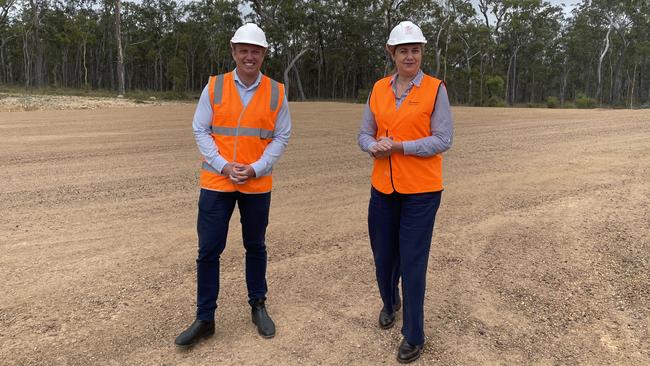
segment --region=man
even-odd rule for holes
[[[193,130],[198,147],[204,159],[200,176],[200,194],[198,206],[197,310],[195,322],[175,339],[175,345],[186,348],[215,333],[214,319],[219,289],[219,258],[225,247],[229,222],[236,203],[241,217],[243,243],[246,250],[246,281],[253,322],[263,337],[270,338],[275,335],[275,326],[265,307],[267,288],[266,277],[267,255],[265,244],[265,233],[268,222],[272,183],[271,171],[287,145],[291,130],[291,121],[283,85],[263,75],[260,71],[268,45],[264,32],[256,24],[248,23],[238,29],[231,40],[231,51],[237,67],[231,72],[211,77],[201,96],[193,119]]]

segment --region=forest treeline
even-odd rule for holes
[[[424,71],[447,81],[451,102],[470,105],[554,104],[558,105],[637,107],[650,105],[650,0],[584,0],[567,15],[562,8],[540,0],[445,0],[254,0],[250,1],[204,0],[181,2],[166,0],[121,1],[115,0],[0,0],[0,83],[31,88],[54,87],[119,90],[122,66],[126,92],[133,90],[173,91],[180,94],[200,91],[210,74],[230,70],[234,65],[230,57],[229,38],[244,21],[255,21],[265,30],[270,46],[262,72],[285,83],[291,99],[345,99],[364,100],[373,82],[391,70],[390,60],[383,48],[391,28],[402,20],[411,20],[420,25],[428,40],[423,67]]]

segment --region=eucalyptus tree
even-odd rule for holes
[[[384,47],[390,31],[399,21],[410,20],[419,24],[428,40],[422,68],[447,82],[451,100],[458,103],[500,105],[503,97],[510,104],[539,102],[550,96],[559,96],[563,104],[582,93],[604,105],[635,106],[650,103],[650,2],[634,0],[582,0],[566,19],[560,8],[541,0],[198,0],[0,0],[0,82],[35,87],[48,85],[81,88],[103,88],[125,92],[142,89],[180,93],[201,91],[210,73],[221,73],[233,68],[228,40],[243,21],[255,21],[265,29],[270,45],[263,71],[270,76],[284,81],[289,99],[329,98],[365,100],[373,82],[390,71],[391,61]]]
[[[630,31],[629,35],[631,47],[630,48],[631,56],[627,65],[628,93],[627,101],[630,108],[634,107],[637,100],[642,100],[644,93],[647,104],[650,97],[650,39],[647,34],[650,34],[650,2],[636,2],[629,4],[628,13],[633,22],[633,26]]]
[[[312,36],[308,31],[308,24],[313,21],[314,17],[309,11],[309,0],[292,1],[276,0],[253,0],[249,3],[254,11],[248,16],[254,21],[259,23],[273,43],[269,50],[271,54],[283,61],[282,79],[285,85],[285,92],[288,96],[291,90],[290,85],[290,72],[293,70],[301,101],[306,99],[299,72],[295,65],[306,52],[315,49]]]
[[[121,36],[121,0],[115,0],[115,37],[116,41],[117,61],[116,70],[117,68],[118,90],[118,95],[124,95],[125,93],[124,59]]]
[[[0,65],[2,65],[0,69],[0,82],[9,82],[8,73],[9,69],[5,57],[5,48],[10,40],[16,37],[16,35],[11,34],[10,27],[10,12],[12,12],[16,3],[16,0],[0,0]]]
[[[508,2],[508,8],[500,37],[501,49],[506,52],[508,63],[506,74],[506,101],[511,105],[517,102],[518,78],[520,74],[533,80],[524,80],[535,85],[535,70],[531,65],[538,64],[543,67],[544,58],[546,49],[555,50],[556,38],[560,32],[562,19],[561,8],[552,6],[548,3],[540,0],[518,0]],[[521,64],[527,72],[522,74],[518,69],[520,56],[524,57],[525,62]],[[533,85],[532,90],[536,90]],[[531,100],[535,100],[534,95]]]
[[[218,74],[228,71],[234,64],[231,57],[230,40],[235,31],[242,23],[241,15],[238,9],[239,2],[231,0],[202,0],[188,3],[186,10],[186,16],[185,25],[180,31],[188,36],[185,45],[190,66],[192,83],[190,85],[192,90],[202,87],[207,81],[207,76],[211,74]]]
[[[22,32],[22,36],[23,66],[24,84],[26,87],[33,86],[39,87],[45,84],[43,69],[44,67],[44,46],[42,38],[42,32],[44,12],[48,5],[47,0],[22,0],[19,4],[20,10],[19,14]]]

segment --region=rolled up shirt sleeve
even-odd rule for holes
[[[376,144],[377,142],[375,138],[377,131],[377,126],[376,121],[374,115],[370,109],[369,104],[369,97],[368,101],[365,106],[364,113],[362,118],[361,125],[358,135],[358,144],[362,151],[369,153],[370,148]]]
[[[432,156],[443,152],[449,149],[453,142],[453,121],[447,91],[445,85],[441,84],[437,97],[435,108],[432,114],[430,124],[431,132],[431,136],[425,137],[420,139],[403,142],[404,155],[414,155],[423,157]]]
[[[203,90],[196,108],[192,124],[194,137],[200,152],[203,156],[206,162],[213,167],[216,171],[221,172],[224,166],[228,163],[219,153],[218,148],[213,139],[211,133],[211,128],[213,113],[209,94],[208,85]]]
[[[287,100],[284,99],[276,118],[272,140],[266,147],[260,159],[253,163],[251,165],[257,177],[268,175],[272,172],[273,167],[285,150],[289,140],[292,126],[290,113]]]

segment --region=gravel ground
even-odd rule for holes
[[[122,98],[92,97],[70,96],[44,95],[32,95],[18,94],[0,93],[0,112],[32,111],[41,110],[99,109],[127,107],[135,107],[169,105],[177,104],[180,102],[161,101],[153,97],[144,101],[138,101]]]
[[[400,339],[401,314],[394,329],[384,331],[375,326],[380,304],[375,282],[366,222],[371,160],[357,149],[355,138],[363,106],[333,103],[291,103],[294,131],[288,150],[275,168],[273,200],[267,239],[269,254],[269,311],[278,325],[277,336],[269,341],[258,336],[250,320],[243,273],[243,251],[237,214],[233,217],[228,245],[222,259],[222,283],[215,336],[186,352],[173,347],[173,338],[192,321],[194,315],[198,154],[190,128],[193,104],[64,111],[0,112],[0,297],[0,357],[2,365],[241,365],[363,365],[396,364],[395,351]],[[419,365],[554,364],[650,365],[650,119],[645,111],[454,108],[456,135],[454,146],[445,156],[445,191],[436,224],[429,263],[425,323],[427,343]]]

